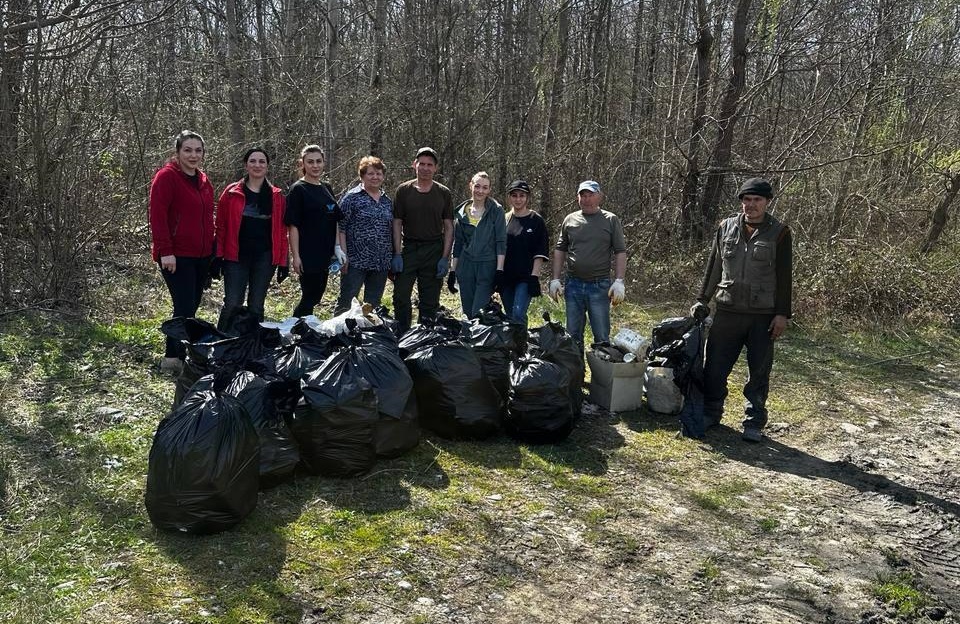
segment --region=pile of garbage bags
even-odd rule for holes
[[[450,439],[484,439],[504,432],[515,439],[532,444],[558,442],[570,435],[581,409],[584,366],[577,345],[561,325],[544,316],[545,325],[531,330],[511,322],[494,301],[473,321],[456,320],[443,310],[435,320],[417,325],[400,337],[386,308],[371,309],[355,301],[351,310],[321,323],[313,316],[263,324],[250,314],[236,313],[227,331],[195,318],[173,318],[161,327],[163,334],[182,340],[186,347],[185,366],[176,383],[173,408],[158,426],[150,453],[145,501],[150,520],[160,529],[200,534],[226,530],[243,520],[256,507],[258,491],[302,474],[347,478],[367,473],[379,458],[397,457],[417,446],[422,428]]]

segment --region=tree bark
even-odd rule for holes
[[[387,0],[376,0],[373,19],[373,47],[371,55],[370,80],[369,85],[372,97],[375,104],[372,111],[369,152],[373,155],[380,157],[384,156],[383,132],[384,128],[382,86],[382,79],[386,42]]]
[[[240,68],[241,59],[240,32],[240,16],[238,4],[238,0],[226,0],[227,39],[228,43],[227,50],[226,67],[228,86],[230,130],[230,134],[234,149],[239,150],[244,143],[242,70]]]
[[[948,221],[950,206],[960,192],[960,171],[952,174],[948,174],[948,179],[946,187],[946,192],[937,207],[933,212],[931,226],[920,249],[921,253],[928,253],[932,251],[942,234]]]
[[[338,163],[336,154],[338,129],[337,120],[336,100],[338,85],[338,78],[336,65],[340,48],[339,29],[341,7],[338,0],[327,0],[326,38],[326,52],[324,62],[326,81],[326,91],[324,99],[325,141],[326,162],[328,170],[332,169]]]
[[[731,70],[729,80],[721,101],[717,117],[718,134],[709,166],[700,208],[702,232],[710,231],[718,219],[723,183],[730,166],[735,127],[740,113],[740,99],[746,83],[747,38],[746,34],[751,0],[737,0],[733,25],[731,44]]]
[[[699,216],[696,208],[698,203],[700,178],[700,156],[704,140],[703,134],[706,123],[706,104],[710,86],[712,50],[714,37],[711,30],[706,0],[697,0],[698,37],[695,43],[696,53],[696,88],[690,135],[686,150],[687,164],[680,210],[682,233],[688,241],[702,241],[705,236],[703,220]]]
[[[569,50],[569,36],[571,20],[571,0],[563,0],[558,13],[557,42],[557,52],[552,73],[553,81],[551,87],[549,105],[545,127],[542,166],[538,185],[541,190],[540,195],[540,213],[546,220],[552,209],[553,196],[550,185],[551,181],[546,168],[548,163],[555,165],[558,127],[562,107],[564,91],[565,72]]]

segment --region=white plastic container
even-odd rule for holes
[[[632,329],[626,328],[621,328],[617,334],[613,337],[612,344],[628,353],[632,353],[639,359],[645,359],[649,345],[649,340]]]

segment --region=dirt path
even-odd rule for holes
[[[467,562],[448,567],[441,561],[423,561],[437,580],[437,593],[417,599],[412,610],[375,609],[355,621],[464,623],[485,622],[677,622],[876,623],[906,621],[874,598],[871,588],[881,574],[914,573],[930,601],[916,621],[957,622],[960,611],[960,422],[960,384],[956,365],[937,367],[921,404],[903,405],[895,388],[878,389],[875,396],[854,398],[871,416],[861,425],[841,421],[828,405],[816,433],[773,423],[769,439],[755,446],[740,441],[739,432],[724,425],[690,448],[702,469],[697,475],[671,473],[667,464],[658,472],[638,471],[612,454],[603,478],[608,488],[596,501],[601,511],[594,522],[585,522],[583,509],[572,509],[540,492],[546,509],[533,517],[511,513],[491,503],[487,510],[489,546],[478,549]],[[577,430],[578,442],[611,449],[602,438],[622,436],[624,440],[651,426],[648,416],[619,417],[591,408]],[[720,495],[691,501],[691,480]],[[330,621],[310,615],[305,622]],[[653,423],[668,430],[672,422]]]

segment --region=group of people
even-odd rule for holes
[[[387,170],[381,158],[367,156],[358,163],[359,182],[337,199],[332,187],[321,180],[325,166],[323,150],[317,145],[304,146],[297,161],[301,176],[285,195],[268,181],[269,156],[263,148],[252,148],[243,155],[244,178],[226,186],[214,211],[214,190],[200,166],[206,149],[201,135],[185,130],[176,137],[174,156],[155,174],[150,191],[152,252],[173,300],[173,316],[195,316],[207,280],[223,276],[224,301],[218,324],[225,329],[241,306],[263,319],[266,292],[273,277],[281,283],[292,268],[299,278],[301,294],[292,316],[307,316],[323,298],[331,272],[341,272],[341,286],[335,312],[347,310],[362,288],[364,303],[380,304],[388,279],[393,278],[393,313],[401,331],[411,328],[413,286],[417,285],[419,321],[436,317],[443,283],[459,296],[464,314],[473,319],[497,292],[511,321],[525,324],[531,299],[542,295],[539,275],[552,256],[545,220],[531,208],[531,185],[519,178],[506,187],[508,209],[493,198],[490,175],[480,170],[468,182],[469,198],[455,207],[451,190],[434,179],[441,159],[432,147],[419,148],[411,165],[416,177],[399,185],[391,198],[382,188]],[[767,419],[766,401],[773,358],[773,342],[781,336],[791,315],[792,247],[790,229],[766,211],[774,194],[768,181],[753,177],[740,188],[741,213],[720,223],[698,297],[690,313],[699,320],[710,314],[709,301],[716,298],[716,313],[706,348],[704,396],[708,424],[718,424],[723,412],[727,379],[744,346],[747,351],[749,378],[745,387],[744,439],[758,442]],[[576,194],[579,209],[565,216],[553,249],[548,296],[565,304],[567,330],[583,349],[587,319],[596,342],[610,341],[610,307],[625,300],[626,244],[623,227],[617,215],[600,207],[605,197],[597,181],[581,181]],[[161,369],[175,371],[182,367],[183,346],[168,337]]]

